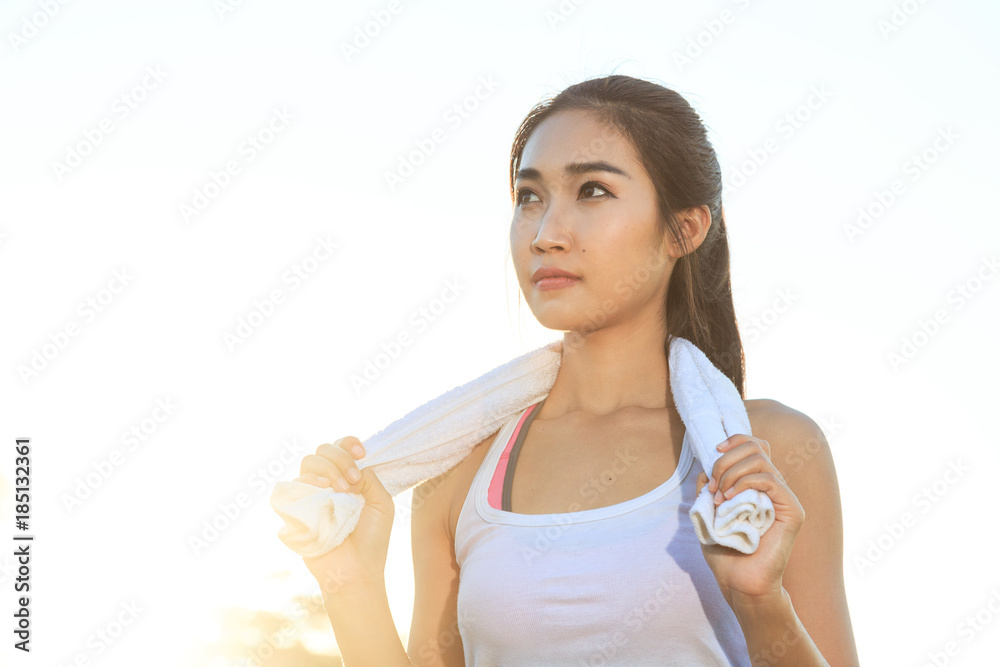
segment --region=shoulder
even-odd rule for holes
[[[414,488],[411,504],[415,517],[422,516],[420,524],[425,525],[429,522],[444,528],[453,541],[459,513],[469,491],[473,479],[496,436],[495,432],[475,445],[468,455],[451,468],[434,478],[427,480]]]
[[[771,448],[771,461],[790,485],[795,481],[817,476],[828,477],[835,475],[830,447],[822,429],[811,417],[774,399],[752,399],[744,401],[754,437],[767,441]]]
[[[807,518],[796,540],[796,551],[803,552],[827,550],[828,556],[842,551],[842,513],[840,489],[831,448],[821,428],[813,419],[801,412],[772,399],[745,401],[754,437],[764,440],[770,445],[770,460],[801,505]]]

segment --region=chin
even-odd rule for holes
[[[595,322],[589,321],[577,307],[570,308],[566,307],[546,307],[536,308],[529,305],[533,314],[540,325],[547,329],[563,332],[578,331],[585,331],[589,332],[598,328]]]

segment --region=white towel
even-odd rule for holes
[[[546,397],[555,380],[561,362],[562,340],[556,340],[510,361],[427,402],[363,441],[367,455],[356,463],[359,468],[370,467],[392,496],[448,471],[468,455],[476,444],[498,431],[507,420]],[[670,382],[675,405],[687,430],[691,432],[696,457],[708,474],[721,454],[714,447],[735,433],[751,434],[749,420],[736,387],[697,347],[685,338],[674,337],[670,346]],[[339,545],[355,528],[364,505],[364,496],[294,481],[278,481],[269,502],[285,523],[277,535],[289,548],[305,557],[319,557]],[[750,488],[715,507],[712,495],[704,488],[689,511],[698,537],[703,544],[721,544],[749,554],[755,552],[761,536],[774,522],[774,509],[768,495]]]
[[[670,346],[670,382],[675,404],[684,424],[694,440],[695,454],[705,472],[710,476],[716,460],[723,455],[715,447],[736,433],[752,435],[749,419],[739,393],[732,381],[713,365],[704,353],[687,339],[677,337]],[[715,507],[714,494],[709,492],[706,484],[690,509],[689,514],[700,542],[707,545],[718,544],[749,554],[757,549],[760,538],[774,522],[774,510],[770,498],[763,492],[753,489],[746,489]]]

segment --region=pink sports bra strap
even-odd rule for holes
[[[490,506],[503,511],[511,511],[511,502],[510,498],[513,475],[518,455],[530,424],[539,411],[545,399],[531,406],[523,412],[516,427],[499,459],[488,489],[488,502]]]

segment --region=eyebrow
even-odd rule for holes
[[[581,174],[598,171],[606,172],[623,176],[626,178],[631,179],[630,175],[621,169],[605,161],[592,161],[590,162],[575,162],[567,164],[564,169],[565,173],[572,174]],[[540,171],[534,168],[528,167],[527,168],[519,169],[516,174],[516,180],[522,180],[527,179],[543,181]]]

